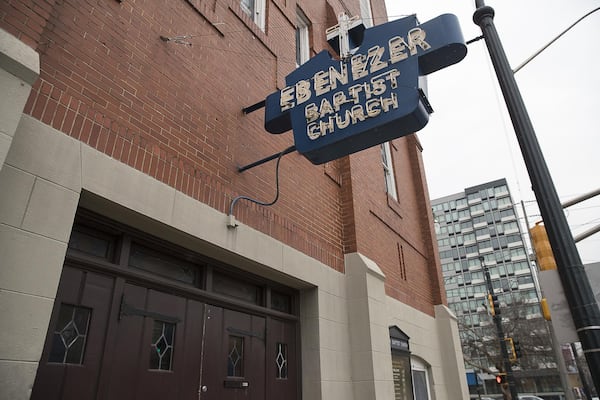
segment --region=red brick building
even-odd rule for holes
[[[14,399],[105,398],[215,398],[372,399],[415,398],[464,399],[467,390],[455,319],[446,306],[419,141],[415,134],[321,165],[314,165],[296,152],[281,157],[277,176],[274,161],[239,173],[237,168],[292,146],[292,134],[274,135],[265,132],[263,110],[247,113],[242,110],[285,86],[284,79],[302,61],[328,47],[324,31],[337,23],[337,14],[362,15],[367,26],[388,21],[383,0],[360,1],[220,0],[61,0],[9,0],[0,4],[0,85],[3,95],[0,117],[0,287],[3,339],[0,352],[3,397]],[[278,178],[278,199],[271,207],[235,197],[244,196],[268,203],[275,197]],[[230,208],[238,227],[228,226]],[[394,347],[398,339],[409,347]]]

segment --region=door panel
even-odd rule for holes
[[[294,322],[280,320],[273,318],[269,318],[267,325],[267,354],[266,365],[267,399],[292,399],[296,398],[298,391],[298,376],[296,323]]]
[[[202,358],[201,353],[204,340],[203,332],[204,326],[204,303],[193,300],[188,300],[186,314],[186,329],[184,337],[183,350],[177,356],[177,361],[182,361],[183,367],[183,371],[177,371],[181,379],[181,386],[187,390],[181,392],[179,398],[183,400],[198,400],[199,394],[201,363]]]
[[[121,398],[164,399],[168,398],[181,399],[198,398],[198,375],[194,376],[193,372],[198,371],[201,356],[200,349],[202,334],[202,303],[126,283],[123,293],[118,331],[114,349],[114,363],[109,377],[107,399]]]
[[[49,326],[50,326],[32,393],[31,399],[35,400],[72,399],[94,399],[98,386],[98,375],[102,358],[108,314],[115,282],[113,278],[65,266],[63,270],[56,300]],[[85,330],[85,345],[82,350],[83,356],[82,363],[67,363],[56,360],[57,349],[71,341],[75,335],[80,334]],[[76,318],[70,320],[63,318],[67,309],[78,309],[91,311],[87,329],[74,323]],[[62,313],[61,321],[60,325],[59,317]],[[63,332],[57,334],[56,330]]]
[[[111,315],[113,323],[116,325],[115,335],[110,346],[104,350],[112,355],[110,365],[105,365],[106,370],[104,376],[106,377],[102,382],[102,386],[106,388],[106,393],[103,393],[102,398],[134,398],[136,385],[135,385],[137,374],[137,366],[139,362],[141,346],[141,339],[143,331],[143,319],[139,317],[124,317],[119,320],[119,314]],[[146,289],[136,286],[126,285],[127,289],[120,293],[132,307],[144,307],[145,294]]]
[[[189,300],[150,290],[148,294],[148,300],[147,311],[177,318],[178,322],[166,320],[159,315],[153,318],[145,317],[145,330],[142,340],[142,346],[140,359],[137,396],[141,399],[182,399],[193,398],[197,399],[199,379],[197,373],[195,378],[185,384],[185,371],[198,371],[199,362],[201,357],[201,333],[202,313],[185,313]],[[191,321],[197,321],[192,327]]]
[[[205,315],[205,346],[203,352],[203,359],[201,389],[201,400],[235,400],[242,399],[257,400],[265,398],[265,380],[264,376],[265,352],[266,322],[265,318],[235,311],[207,305]]]
[[[110,277],[65,266],[61,278],[45,346],[32,393],[33,400],[108,399],[142,398],[146,400],[171,398],[176,399],[198,399],[198,391],[204,308],[202,303],[127,283],[123,279]],[[57,362],[56,343],[74,342],[80,329],[74,321],[78,319],[77,310],[87,310],[89,316],[81,364],[71,362],[76,357],[65,356],[67,362]],[[151,363],[151,356],[167,351],[172,354],[168,361],[156,365],[156,356]],[[157,326],[169,326],[173,334],[165,340],[165,334],[155,332]],[[54,334],[57,329],[61,331],[61,335]],[[70,320],[69,313],[76,315]]]

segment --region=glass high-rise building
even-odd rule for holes
[[[541,313],[539,292],[516,209],[505,178],[468,188],[462,192],[436,199],[431,201],[448,304],[457,317],[464,357],[471,394],[476,395],[479,391],[489,394],[500,393],[500,387],[495,381],[495,374],[502,370],[502,359],[499,349],[499,340],[490,310],[484,268],[488,268],[494,293],[500,302],[499,311],[519,393],[535,393],[547,396],[560,395],[562,390],[547,323]],[[514,342],[520,350],[518,359],[512,350]]]

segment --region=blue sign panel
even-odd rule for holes
[[[418,87],[418,78],[460,61],[466,56],[466,48],[457,18],[450,14],[445,14],[419,25],[415,15],[364,30],[363,42],[352,55],[343,60],[336,60],[326,51],[321,52],[286,77],[286,87],[266,98],[265,129],[272,133],[282,133],[292,129],[297,150],[315,164],[320,164],[420,130],[427,124],[429,115]]]
[[[469,386],[476,386],[480,384],[479,381],[478,376],[473,372],[467,372],[467,382]]]

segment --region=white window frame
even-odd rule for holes
[[[266,9],[265,11],[266,1],[264,0],[251,0],[254,6],[248,6],[244,0],[240,0],[240,7],[245,13],[249,15],[259,28],[264,31],[265,29],[265,17]]]
[[[382,162],[384,172],[386,188],[387,193],[393,198],[397,201],[398,199],[394,171],[390,145],[389,141],[381,144]]]
[[[310,57],[310,49],[309,32],[310,22],[303,12],[299,9],[297,9],[297,16],[296,39],[296,65],[297,67],[301,65],[307,61]]]
[[[418,359],[411,357],[411,372],[413,391],[413,396],[416,398],[415,372],[423,373],[425,377],[426,392],[427,400],[431,400],[431,387],[429,379],[429,368],[425,363]]]
[[[361,16],[363,23],[366,28],[372,27],[374,25],[370,0],[360,0],[360,8]]]

